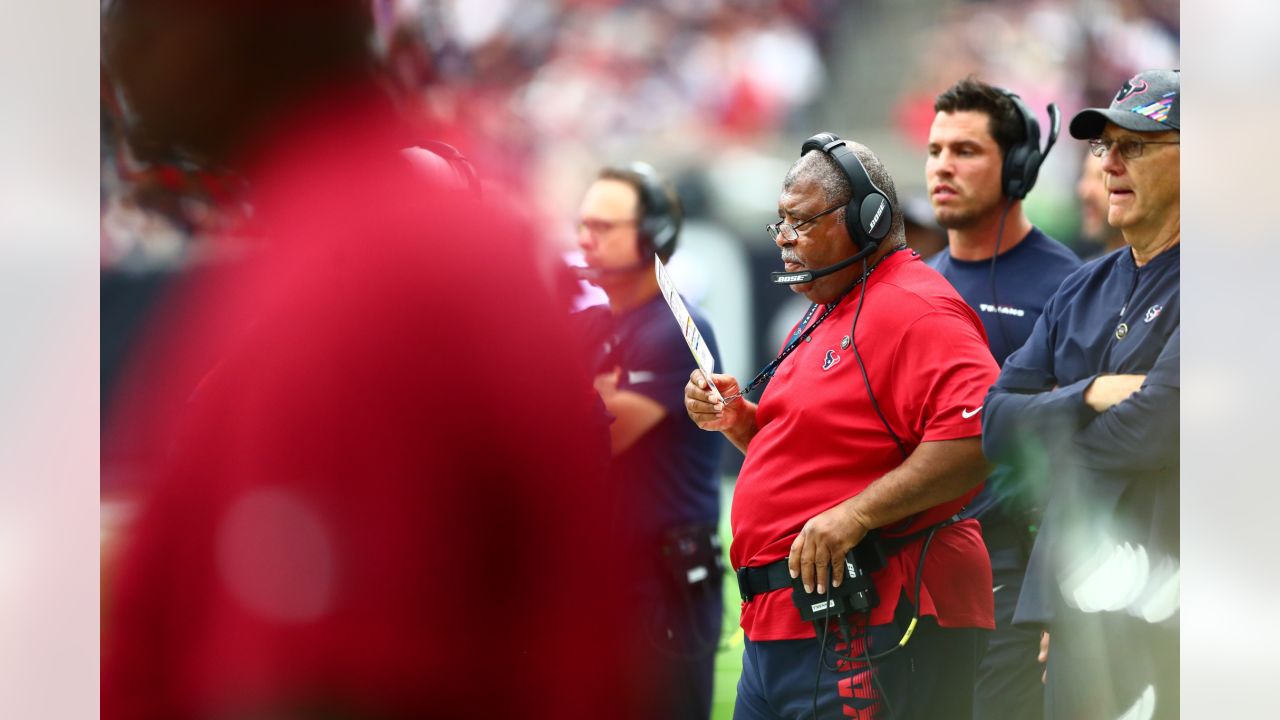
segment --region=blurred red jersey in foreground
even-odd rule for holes
[[[351,90],[296,109],[253,146],[248,175],[254,214],[225,258],[174,293],[141,353],[146,374],[126,380],[125,408],[104,437],[104,475],[114,437],[145,438],[137,495],[143,500],[107,584],[103,636],[103,718],[186,718],[615,717],[610,698],[627,669],[616,663],[606,624],[628,616],[616,603],[607,535],[608,495],[599,472],[607,460],[608,436],[601,409],[578,365],[563,310],[548,291],[531,232],[468,195],[431,188],[398,154],[408,140],[371,93]]]

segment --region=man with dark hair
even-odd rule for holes
[[[1036,539],[1014,621],[1050,629],[1045,709],[1049,718],[1178,717],[1180,290],[1180,76],[1177,70],[1148,70],[1126,81],[1108,108],[1083,109],[1070,123],[1071,136],[1089,141],[1092,152],[1102,159],[1109,197],[1108,223],[1121,229],[1128,245],[1090,262],[1061,283],[1024,346],[1009,357],[987,398],[982,441],[988,457],[1019,463],[1046,478],[1051,486],[1042,529]]]
[[[626,619],[626,645],[651,672],[637,675],[619,706],[627,708],[628,717],[706,720],[711,712],[714,662],[723,616],[723,574],[718,530],[720,501],[718,469],[724,443],[719,437],[700,432],[682,416],[682,387],[696,365],[656,279],[654,257],[667,262],[676,248],[683,211],[674,189],[644,163],[603,169],[582,198],[577,239],[587,264],[580,275],[605,291],[609,304],[586,309],[577,315],[590,352],[596,388],[611,416],[612,480],[618,494],[613,515],[640,615]],[[712,328],[698,308],[686,299],[685,305],[714,357],[719,353]]]
[[[734,717],[740,720],[807,717],[902,718],[967,717],[972,703],[973,673],[981,628],[991,628],[990,568],[976,521],[954,518],[988,472],[978,439],[981,398],[996,374],[980,321],[953,289],[906,247],[894,184],[879,159],[864,146],[818,135],[822,148],[806,151],[787,173],[778,205],[779,222],[768,226],[788,276],[812,274],[792,287],[813,303],[779,356],[757,379],[773,376],[758,405],[740,396],[737,379],[715,373],[716,395],[696,372],[685,387],[686,412],[702,429],[722,432],[745,456],[732,505],[733,545],[730,553],[744,601],[742,623],[746,638]],[[806,622],[793,602],[793,582],[820,596],[801,605],[819,611],[828,607],[821,598],[847,582],[846,553],[858,545],[878,601],[824,622]],[[868,217],[872,232],[850,225],[851,177],[830,153],[842,151],[846,163],[859,163],[884,198]],[[832,271],[860,251],[865,259]],[[884,551],[883,566],[876,570],[874,547]]]
[[[937,95],[925,169],[929,194],[938,223],[947,229],[948,249],[932,257],[928,263],[945,276],[983,321],[992,353],[998,364],[1025,342],[1050,295],[1081,262],[1071,251],[1032,225],[1023,212],[1022,198],[1031,187],[1008,188],[1006,160],[1015,147],[1030,142],[1022,111],[1006,93],[970,76]],[[988,637],[977,675],[974,715],[978,719],[1039,718],[1043,703],[1038,632],[1011,625],[1042,501],[1042,490],[1006,465],[996,467],[983,490],[963,514],[979,519],[992,564],[996,629]]]

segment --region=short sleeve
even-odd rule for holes
[[[669,317],[656,316],[649,318],[640,331],[630,338],[622,359],[618,388],[638,393],[655,401],[671,414],[684,415],[683,388],[697,365],[677,326]],[[714,355],[718,358],[717,348],[710,328],[704,321],[699,326]]]
[[[999,371],[976,319],[957,311],[941,309],[923,315],[913,322],[903,334],[895,354],[894,393],[900,420],[911,425],[913,434],[923,442],[949,440],[981,436],[981,410],[987,391],[997,378]]]

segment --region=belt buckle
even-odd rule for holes
[[[744,567],[735,571],[740,597],[743,603],[749,602],[751,596],[748,578],[750,567]]]

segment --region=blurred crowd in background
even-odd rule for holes
[[[682,251],[671,268],[680,288],[706,310],[719,335],[727,372],[747,377],[775,352],[782,335],[799,315],[792,293],[762,281],[778,265],[776,250],[762,229],[776,214],[777,185],[805,137],[824,129],[872,146],[897,180],[914,245],[927,254],[946,242],[924,195],[925,146],[935,93],[968,74],[1018,92],[1046,123],[1045,105],[1057,102],[1065,119],[1085,106],[1105,106],[1121,81],[1144,67],[1179,67],[1179,7],[1175,0],[850,0],[371,0],[375,21],[371,43],[388,71],[388,89],[407,112],[465,128],[467,153],[480,171],[486,195],[531,216],[547,241],[570,253],[576,202],[598,166],[641,158],[676,180],[688,217]],[[236,202],[243,189],[237,177],[187,165],[182,158],[137,158],[124,141],[130,110],[103,74],[101,222],[103,418],[110,414],[113,381],[168,281],[217,255],[206,240],[254,209]],[[1066,137],[1052,152],[1025,207],[1032,222],[1085,256],[1098,249],[1083,230],[1076,186],[1086,148]]]

